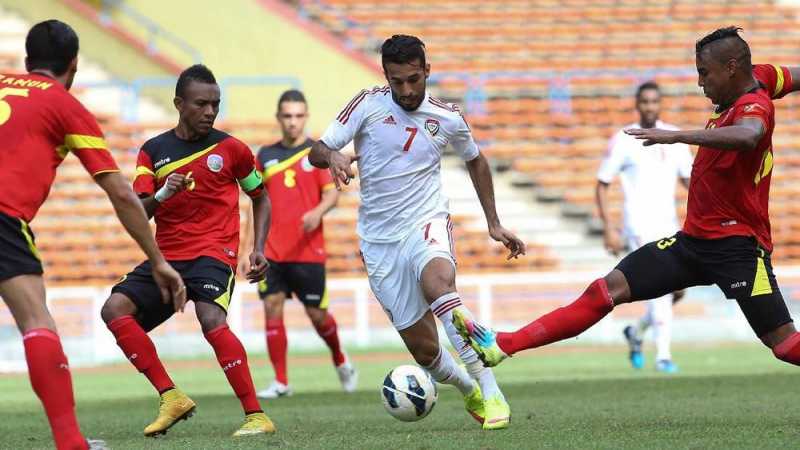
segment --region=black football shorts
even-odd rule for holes
[[[42,275],[43,269],[38,251],[35,245],[34,235],[25,221],[0,213],[0,282],[20,275],[37,274]]]
[[[270,260],[265,280],[260,281],[258,288],[260,298],[264,299],[267,295],[282,292],[289,298],[294,294],[305,306],[327,309],[329,301],[326,288],[325,265],[320,263],[308,263],[276,262]]]

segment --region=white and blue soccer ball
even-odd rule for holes
[[[411,422],[421,420],[431,412],[438,398],[438,392],[435,383],[427,372],[419,367],[410,365],[402,365],[395,368],[388,373],[384,380],[381,392],[383,404],[388,413],[400,421]]]

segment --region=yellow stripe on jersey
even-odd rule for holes
[[[783,89],[785,81],[783,72],[780,66],[776,65],[771,65],[775,68],[777,75],[777,79],[776,86],[775,90],[772,95],[773,98],[777,97]]]
[[[335,183],[328,183],[322,186],[322,191],[325,191],[336,188],[335,187]]]
[[[136,176],[143,175],[148,175],[155,176],[155,173],[147,167],[145,166],[137,166],[136,169]]]
[[[84,149],[108,149],[105,141],[102,137],[74,134],[67,134],[65,137],[65,145],[69,150]]]
[[[263,179],[268,180],[272,176],[276,174],[285,170],[304,157],[310,153],[310,147],[306,149],[299,152],[287,159],[279,163],[266,168],[263,173],[264,175]]]
[[[175,161],[160,168],[156,170],[155,174],[158,179],[164,178],[171,173],[179,168],[188,164],[210,152],[219,144],[214,144],[209,147],[201,151],[188,156],[179,160]]]

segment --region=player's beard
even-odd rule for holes
[[[393,101],[405,111],[414,111],[418,109],[422,102],[424,98],[424,90],[412,107],[407,106],[400,102],[398,97],[397,97],[395,92],[392,89],[392,97]]]

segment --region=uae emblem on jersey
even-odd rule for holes
[[[210,154],[207,159],[207,165],[210,170],[214,172],[220,172],[222,169],[224,164],[222,156],[215,154]]]
[[[434,119],[427,119],[425,123],[425,127],[429,132],[432,136],[436,136],[440,128],[440,124],[438,120]]]

